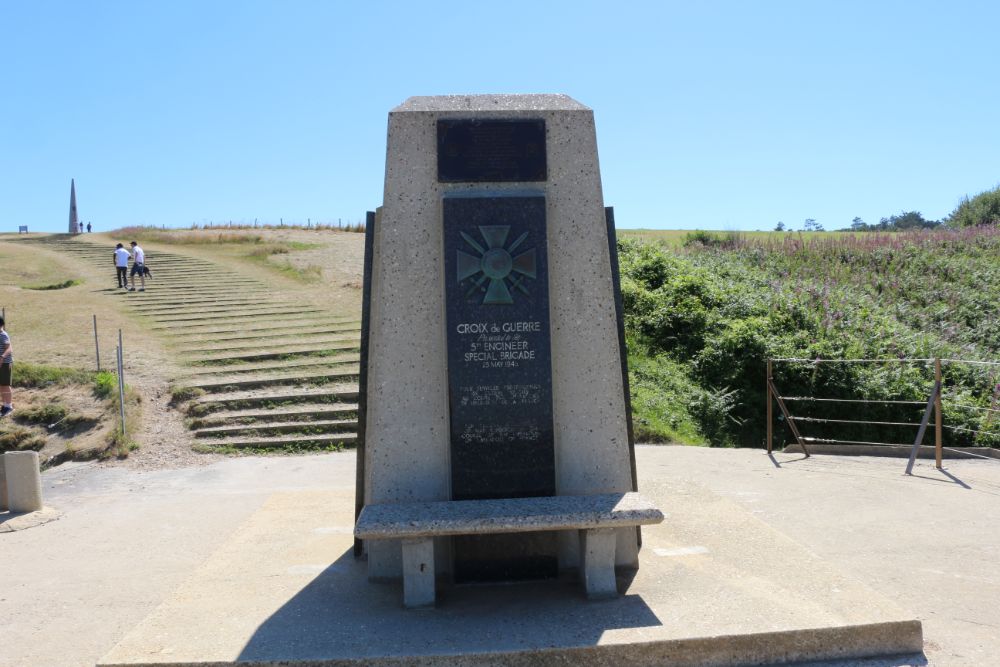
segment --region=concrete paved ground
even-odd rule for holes
[[[253,528],[255,514],[288,494],[352,497],[354,453],[292,458],[236,459],[205,467],[139,473],[92,465],[64,466],[44,474],[46,503],[64,512],[60,520],[28,530],[0,534],[0,665],[91,665],[200,571],[204,573]],[[989,665],[1000,652],[996,618],[1000,587],[993,571],[1000,548],[1000,466],[996,462],[950,461],[942,474],[921,463],[914,478],[902,477],[903,460],[889,459],[776,455],[774,463],[761,451],[639,447],[640,488],[672,483],[721,495],[923,619],[926,657],[870,661],[869,665]],[[794,569],[810,558],[791,544],[797,563],[765,562],[779,577],[784,567]]]
[[[1000,460],[944,460],[944,470],[938,472],[931,461],[918,461],[911,478],[904,475],[906,459],[817,455],[807,459],[800,454],[776,454],[773,461],[759,450],[713,450],[671,446],[646,463],[643,475],[659,477],[673,473],[727,496],[752,512],[755,516],[916,614],[924,623],[925,652],[930,665],[950,666],[992,665],[1000,660]]]

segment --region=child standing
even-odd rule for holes
[[[5,417],[13,411],[12,400],[12,369],[13,361],[12,348],[9,334],[5,331],[5,323],[4,318],[0,315],[0,400],[2,400],[2,407],[0,407],[0,417]]]

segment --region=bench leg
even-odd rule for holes
[[[605,599],[617,597],[618,593],[615,575],[615,564],[616,530],[611,528],[580,529],[580,570],[588,599]]]
[[[402,539],[403,580],[404,592],[404,607],[410,608],[433,607],[435,600],[435,571],[433,538],[427,538]]]

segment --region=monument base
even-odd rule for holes
[[[401,583],[371,584],[352,552],[353,491],[276,493],[168,599],[99,662],[105,667],[225,665],[251,662],[255,665],[506,665],[566,664],[593,665],[749,665],[825,659],[854,659],[922,651],[921,623],[870,588],[847,577],[732,502],[693,485],[644,480],[643,493],[670,514],[666,523],[644,528],[640,568],[633,578],[618,573],[619,598],[587,602],[578,582],[563,579],[525,584],[439,587],[438,608],[424,612],[403,609]]]

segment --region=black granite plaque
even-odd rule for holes
[[[545,211],[544,196],[445,198],[444,223],[452,489],[452,499],[536,497],[554,495],[555,485]],[[551,533],[454,538],[456,581],[505,580],[556,575],[556,541]]]
[[[534,182],[547,180],[545,119],[440,119],[437,123],[438,157],[438,181],[443,182]]]

